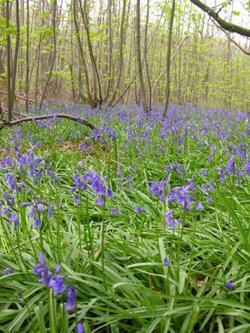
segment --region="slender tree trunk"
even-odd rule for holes
[[[146,112],[150,111],[148,109],[147,103],[145,86],[143,76],[142,62],[141,55],[141,42],[140,23],[140,0],[137,0],[136,7],[136,53],[138,72],[139,76],[140,90],[140,95],[142,103],[143,109]]]
[[[102,94],[101,84],[98,70],[96,62],[94,55],[93,49],[90,37],[89,25],[89,21],[87,11],[87,4],[86,0],[84,2],[84,8],[83,8],[81,0],[79,0],[80,6],[80,10],[84,26],[86,33],[87,39],[87,43],[90,57],[93,68],[94,76],[96,77],[99,93],[99,101],[100,105],[101,105],[103,101]]]
[[[168,48],[167,46],[167,70],[166,87],[164,107],[163,113],[163,117],[166,117],[167,110],[169,102],[170,92],[170,76],[171,58],[171,54],[172,38],[173,24],[174,20],[175,8],[175,0],[172,0],[172,5],[170,18],[169,25]]]
[[[91,105],[94,106],[93,103],[92,95],[90,89],[90,84],[89,79],[85,57],[82,43],[81,41],[79,28],[77,20],[77,0],[73,0],[73,18],[76,32],[77,42],[78,40],[79,56],[80,54],[79,60],[80,62],[80,57],[83,67],[83,73],[85,78],[85,82],[87,91],[88,100]],[[79,88],[82,92],[82,87],[80,84]],[[81,73],[78,74],[81,75]],[[79,84],[81,82],[80,80]],[[80,94],[81,96],[81,91]]]
[[[20,30],[19,11],[19,0],[16,0],[16,27],[17,31],[16,36],[16,42],[14,55],[13,64],[13,68],[12,87],[12,96],[13,98],[12,103],[12,107],[14,106],[15,96],[16,81],[17,69],[17,64],[19,48],[20,40]]]
[[[149,71],[149,67],[147,57],[147,48],[148,32],[149,14],[150,4],[150,0],[148,0],[147,3],[146,23],[145,28],[145,32],[144,49],[144,59],[145,63],[146,75],[147,82],[149,93],[149,105],[151,109],[152,99],[152,89],[150,76]]]
[[[123,5],[121,22],[120,29],[120,34],[119,53],[119,64],[118,77],[114,91],[113,95],[112,96],[108,103],[111,106],[116,97],[116,95],[119,89],[121,81],[123,68],[123,53],[124,35],[124,26],[126,10],[126,0],[123,0]]]
[[[7,37],[7,79],[8,99],[8,121],[11,121],[12,119],[12,111],[13,107],[12,103],[13,99],[12,82],[11,60],[11,42],[10,35],[8,32]],[[10,25],[10,5],[9,0],[6,0],[6,28],[9,29]]]
[[[107,21],[108,29],[108,34],[109,46],[108,65],[108,81],[106,93],[106,100],[107,100],[110,93],[111,88],[111,84],[113,81],[113,75],[112,71],[113,63],[113,42],[112,23],[112,0],[108,0],[108,23]]]
[[[52,73],[56,57],[57,52],[57,48],[56,29],[56,22],[57,4],[57,0],[54,0],[53,5],[53,16],[52,20],[53,32],[53,46],[54,50],[53,51],[53,55],[52,59],[49,73],[47,77],[47,78],[39,106],[39,110],[41,110],[43,105],[44,100],[48,87]]]
[[[27,17],[26,22],[26,64],[25,83],[25,98],[26,96],[25,103],[25,109],[26,113],[28,113],[29,107],[29,69],[30,63],[29,65],[29,60],[30,50],[29,52],[30,44],[30,15],[29,2],[30,1],[26,0],[26,8],[27,14],[26,12]]]

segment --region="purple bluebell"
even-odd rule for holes
[[[13,273],[15,271],[12,269],[6,268],[8,269],[4,269],[3,272],[4,275],[8,275]]]
[[[39,217],[35,217],[33,226],[36,228],[40,228],[41,226],[41,221]]]
[[[235,158],[233,154],[228,161],[227,164],[226,168],[226,172],[229,174],[234,174],[235,172]]]
[[[204,209],[204,208],[201,202],[198,202],[197,207],[196,205],[196,210],[199,211],[203,211]]]
[[[55,294],[60,294],[64,293],[64,292],[67,288],[66,284],[64,283],[65,277],[63,276],[57,275],[52,279],[51,279],[49,283],[49,287],[50,287],[57,293]]]
[[[84,327],[82,323],[83,322],[78,322],[77,327],[77,333],[84,333]]]
[[[227,282],[225,285],[226,288],[231,291],[235,289],[235,287],[233,283],[231,282]]]
[[[44,205],[42,203],[38,203],[37,206],[37,211],[42,212],[44,209]]]
[[[175,222],[173,216],[173,210],[171,210],[165,213],[165,220],[168,225],[169,225],[169,229],[173,230],[175,227]]]
[[[52,275],[45,263],[45,258],[43,254],[44,253],[40,253],[39,259],[39,263],[33,270],[34,273],[40,277],[39,282],[41,284],[48,286],[51,279]]]
[[[213,201],[211,197],[207,197],[206,199],[206,203],[209,204],[211,204]]]
[[[100,179],[96,178],[97,179],[94,179],[91,185],[92,190],[97,194],[100,195],[104,195],[105,193],[105,188],[103,184]]]
[[[201,173],[199,174],[205,177],[207,176],[207,169],[201,169],[199,173]]]
[[[243,169],[250,178],[250,160],[249,158],[246,162],[246,163],[243,168]]]
[[[152,182],[150,186],[150,190],[152,194],[159,198],[161,201],[165,201],[165,190],[167,187],[168,186],[167,181],[163,180],[165,181],[156,182]]]
[[[193,197],[190,193],[189,195],[189,191],[194,189],[195,187],[195,185],[193,181],[190,181],[188,185],[180,187],[176,187],[171,189],[168,194],[168,202],[176,202],[184,207],[185,210],[189,211],[193,202]]]
[[[10,217],[10,222],[12,222],[16,227],[19,223],[19,218],[16,214],[15,212],[11,212]]]
[[[13,191],[15,189],[16,185],[16,179],[14,175],[7,173],[6,175],[6,179],[9,185],[10,189],[11,190]]]
[[[168,258],[166,256],[165,259],[164,257],[162,261],[163,265],[169,265],[169,263],[170,263]]]
[[[52,211],[53,213],[52,208],[52,207],[53,206],[49,205],[47,211],[47,217],[51,218],[52,216]]]
[[[112,198],[113,197],[113,193],[111,189],[107,189],[106,194],[106,195],[108,198]]]
[[[101,195],[98,199],[96,204],[99,206],[104,206],[104,197],[102,196]]]
[[[65,307],[67,311],[70,311],[76,308],[76,303],[75,299],[76,295],[76,291],[74,285],[70,285],[72,286],[69,286],[67,297],[67,302]]]
[[[121,215],[121,212],[119,211],[115,208],[111,208],[110,210],[111,214],[118,216]]]
[[[138,205],[136,205],[135,210],[135,212],[141,214],[145,214],[146,212],[147,211],[143,209]]]

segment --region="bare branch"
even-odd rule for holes
[[[96,127],[91,123],[84,119],[78,118],[74,116],[66,114],[48,114],[50,115],[35,116],[31,117],[27,117],[16,120],[5,122],[0,122],[0,130],[1,130],[6,127],[9,127],[21,124],[26,122],[43,120],[47,119],[56,118],[61,118],[68,119],[86,126],[92,130],[98,131],[97,127]]]
[[[247,55],[250,55],[250,52],[247,51],[239,44],[231,37],[229,32],[228,32],[219,25],[213,20],[212,20],[216,27],[220,29],[220,30],[224,32],[228,39],[238,48],[244,53]]]

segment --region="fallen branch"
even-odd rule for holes
[[[98,129],[91,123],[84,119],[78,118],[77,117],[65,114],[48,114],[50,115],[46,115],[27,117],[16,120],[10,121],[11,122],[6,121],[0,122],[0,130],[1,130],[6,127],[9,127],[21,124],[26,122],[43,120],[47,119],[56,118],[54,119],[61,118],[68,119],[86,126],[92,130],[93,132],[94,130],[98,131]]]

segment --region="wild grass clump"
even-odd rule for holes
[[[85,107],[73,105],[53,106],[47,108],[48,113],[63,112],[87,119],[99,128],[99,132],[93,132],[78,124],[56,118],[2,130],[0,134],[0,178],[1,182],[0,201],[0,269],[0,331],[13,333],[38,332],[95,332],[120,333],[131,332],[150,333],[233,332],[247,333],[250,329],[250,265],[250,137],[249,116],[245,113],[181,107],[172,107],[164,120],[157,109],[146,114],[136,107],[121,105],[115,109],[91,110]]]

